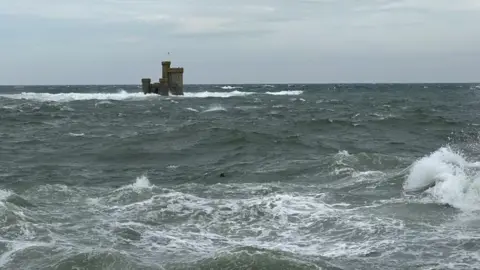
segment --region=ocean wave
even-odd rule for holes
[[[377,227],[382,226],[385,231],[392,233],[403,228],[401,221],[397,220],[377,218],[372,220],[370,216],[356,209],[350,209],[344,205],[328,205],[319,194],[304,195],[272,192],[257,197],[250,187],[237,190],[250,195],[246,198],[234,196],[229,199],[221,198],[216,199],[209,196],[198,196],[177,190],[158,190],[142,201],[132,200],[128,202],[123,200],[122,205],[115,205],[116,199],[112,200],[112,194],[102,199],[109,203],[99,202],[100,205],[104,205],[106,211],[117,220],[131,220],[134,216],[142,234],[142,246],[158,241],[158,236],[167,237],[169,244],[166,248],[170,250],[189,250],[194,254],[205,254],[216,250],[215,243],[220,242],[269,249],[274,246],[279,250],[301,254],[322,254],[335,257],[350,254],[363,254],[372,248],[379,248],[371,238],[377,233]],[[323,247],[320,243],[326,241],[332,241],[336,234],[345,231],[356,237],[373,242],[355,243],[354,249],[339,248],[334,255],[332,249]],[[158,233],[149,230],[153,224],[163,224],[162,227],[175,225],[175,230],[167,229]],[[322,230],[322,238],[313,241],[311,233]],[[125,189],[121,192],[135,192],[131,189]],[[307,246],[301,243],[309,242]],[[223,185],[222,192],[227,186]]]
[[[480,210],[480,162],[476,161],[469,161],[460,150],[455,150],[449,146],[445,146],[430,154],[414,162],[410,167],[408,176],[404,183],[404,190],[408,192],[418,191],[422,191],[431,196],[432,199],[441,204],[447,204],[466,211]]]
[[[145,94],[142,92],[129,92],[122,90],[116,93],[77,93],[73,92],[65,93],[47,93],[25,92],[18,94],[6,94],[0,95],[0,97],[9,99],[26,100],[62,102],[66,102],[88,100],[101,100],[106,101],[111,100],[115,100],[119,101],[124,100],[142,100],[150,98],[164,98],[156,94]],[[183,96],[170,96],[170,98],[219,98],[242,97],[254,95],[260,95],[264,94],[269,95],[283,96],[300,95],[304,92],[302,91],[293,91],[265,92],[250,92],[234,90],[229,92],[214,92],[210,91],[198,92],[185,92]],[[6,110],[14,107],[5,107]],[[240,89],[238,88],[227,88],[230,89]]]
[[[125,91],[121,91],[116,93],[77,93],[73,92],[67,93],[43,93],[27,92],[23,92],[19,94],[10,94],[0,95],[0,97],[11,99],[43,101],[66,102],[86,100],[118,100],[139,99],[143,99],[151,97],[155,97],[159,95],[153,94],[145,94],[140,92],[134,93],[130,93]]]
[[[270,92],[266,92],[266,94],[271,95],[283,96],[284,95],[290,96],[291,95],[299,95],[303,94],[303,91],[299,90],[285,90],[287,91]]]
[[[226,251],[220,252],[210,257],[196,261],[187,264],[183,263],[166,264],[166,269],[176,269],[180,270],[185,269],[262,269],[266,270],[289,269],[330,269],[334,270],[342,268],[333,267],[333,265],[319,258],[317,258],[315,263],[303,260],[298,258],[293,254],[287,252],[275,251],[259,248],[249,247],[241,247]]]
[[[79,250],[79,248],[75,248],[73,252],[69,252],[64,254],[63,258],[58,261],[53,262],[48,266],[52,269],[142,269],[149,270],[158,269],[158,267],[146,265],[138,262],[135,257],[113,248],[103,248]]]
[[[9,250],[0,255],[0,268],[5,269],[31,269],[34,264],[32,261],[36,261],[39,258],[45,258],[47,253],[52,253],[52,248],[54,247],[54,243],[27,241],[5,241],[0,239],[0,243],[7,242],[9,247]],[[40,263],[40,265],[44,265],[44,263]],[[39,267],[38,263],[35,267]]]
[[[228,90],[237,89],[241,89],[244,87],[238,86],[230,86],[229,85],[220,87],[221,89]]]
[[[201,92],[184,92],[184,97],[191,98],[224,98],[237,97],[241,97],[253,95],[258,93],[252,92],[246,92],[235,90],[236,91],[226,92],[211,92],[207,91]]]
[[[336,189],[349,189],[360,186],[369,188],[371,189],[379,187],[390,179],[395,178],[402,174],[405,162],[406,161],[399,157],[374,153],[369,153],[363,152],[352,154],[345,150],[342,150],[330,157],[329,176],[336,180],[328,185]]]
[[[287,192],[285,183],[260,184],[250,183],[221,183],[210,185],[194,183],[168,188],[153,185],[146,175],[140,175],[130,183],[114,188],[73,187],[62,185],[46,185],[32,188],[26,195],[28,200],[39,201],[40,211],[24,212],[30,220],[35,220],[35,227],[23,224],[27,220],[18,220],[18,229],[25,228],[31,232],[29,236],[27,231],[12,239],[1,264],[8,266],[29,265],[37,259],[22,261],[23,256],[36,252],[49,252],[48,239],[56,243],[55,258],[42,260],[43,265],[55,267],[93,267],[110,264],[119,269],[124,269],[128,266],[145,269],[154,268],[176,269],[182,265],[187,268],[210,267],[224,268],[234,264],[262,266],[268,269],[276,269],[281,265],[287,265],[301,269],[311,269],[320,266],[329,267],[322,258],[334,261],[338,258],[381,256],[395,252],[403,253],[407,242],[401,237],[408,229],[403,220],[393,217],[379,216],[378,212],[369,210],[393,201],[377,202],[373,205],[360,206],[346,203],[327,203],[326,199],[331,195],[325,194],[314,188],[292,183],[292,190]],[[38,240],[31,236],[41,235],[42,231],[54,231],[44,244],[46,248],[36,247]],[[343,150],[335,156],[340,159],[356,157]],[[85,217],[89,222],[72,224],[74,217]],[[20,244],[27,239],[31,239],[25,244],[32,249],[25,251]],[[46,208],[53,196],[56,203],[50,209]],[[434,241],[438,235],[420,235]],[[120,251],[127,245],[129,251]],[[317,259],[308,261],[309,256]],[[259,261],[252,265],[251,260]],[[97,248],[99,241],[103,245]]]
[[[210,112],[227,111],[227,109],[223,106],[220,104],[213,104],[208,107],[208,108],[203,111],[203,113]]]

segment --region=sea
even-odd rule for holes
[[[139,85],[0,86],[0,270],[54,269],[59,270],[108,269],[223,269],[273,269],[480,269],[480,84],[311,84],[185,85],[185,96],[144,95]]]

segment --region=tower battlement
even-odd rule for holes
[[[183,73],[184,71],[184,69],[182,68],[169,68],[168,71],[168,73]]]

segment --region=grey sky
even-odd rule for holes
[[[158,79],[161,73],[161,61],[169,58],[174,66],[184,66],[185,83],[276,83],[377,82],[437,82],[480,81],[480,0],[257,0],[228,1],[220,0],[0,0],[0,84],[138,84],[143,76]]]

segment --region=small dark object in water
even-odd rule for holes
[[[222,173],[221,172],[220,177],[225,177],[225,175],[226,174]]]

